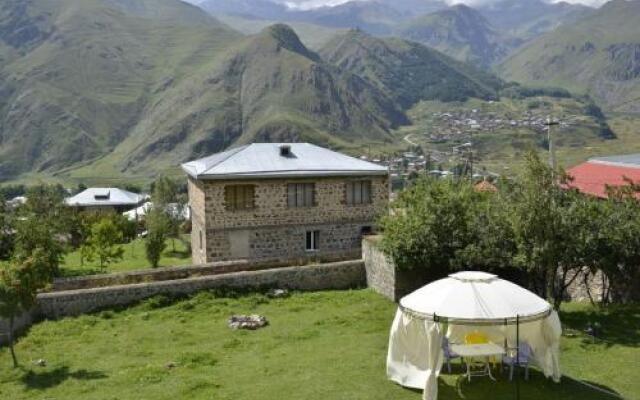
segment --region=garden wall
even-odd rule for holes
[[[367,286],[382,295],[394,301],[398,301],[401,297],[412,292],[432,280],[428,275],[418,270],[414,271],[399,271],[395,264],[379,247],[379,243],[382,238],[381,236],[368,236],[363,239],[362,248],[362,256],[365,267],[366,273]]]
[[[345,289],[364,286],[366,282],[365,272],[362,260],[356,260],[326,264],[268,269],[255,271],[234,272],[216,275],[193,277],[183,279],[73,290],[45,293],[38,295],[38,306],[41,317],[53,319],[86,313],[114,306],[125,306],[157,295],[176,296],[187,295],[202,290],[218,288],[285,288],[293,290],[316,290]]]

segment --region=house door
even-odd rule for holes
[[[229,233],[230,251],[232,259],[249,259],[249,243],[250,231],[233,231]]]

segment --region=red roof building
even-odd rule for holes
[[[618,156],[595,158],[572,168],[567,171],[567,174],[574,179],[567,186],[578,189],[580,192],[603,198],[607,198],[607,186],[622,186],[627,184],[625,177],[635,182],[640,182],[640,154],[634,154],[635,155]]]

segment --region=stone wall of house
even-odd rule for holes
[[[191,248],[192,252],[192,262],[195,264],[202,264],[206,263],[206,244],[207,242],[205,220],[205,197],[204,186],[202,181],[195,180],[190,177],[188,179],[188,193],[191,210],[191,216],[192,234],[191,236],[192,244]]]
[[[40,316],[52,319],[82,314],[110,307],[129,305],[157,295],[174,296],[181,296],[204,290],[218,288],[287,288],[293,290],[316,290],[345,289],[365,286],[366,282],[364,266],[361,260],[356,260],[319,265],[277,268],[257,271],[247,271],[208,276],[194,277],[185,279],[75,290],[39,294],[37,299]]]
[[[192,224],[192,246],[194,253],[194,262],[209,262],[238,259],[263,260],[325,260],[359,257],[362,231],[373,228],[377,216],[386,209],[389,197],[388,176],[345,177],[302,179],[269,179],[233,181],[207,180],[189,182],[189,193],[199,197],[204,192],[204,204],[199,200],[191,201],[193,215],[200,219]],[[252,210],[226,211],[224,198],[225,186],[239,184],[255,185],[255,206]],[[287,204],[287,188],[289,183],[315,183],[315,206],[290,208]],[[371,180],[372,204],[350,206],[346,204],[346,181]],[[318,252],[306,252],[305,247],[305,231],[320,230],[319,248]],[[204,251],[198,251],[201,233],[206,244]]]
[[[411,271],[405,271],[399,270],[393,260],[378,247],[382,236],[368,236],[363,239],[362,246],[362,257],[365,267],[366,272],[367,286],[377,292],[394,301],[398,301],[402,297],[430,282],[433,278],[418,269]]]

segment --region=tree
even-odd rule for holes
[[[461,267],[464,263],[463,252],[474,240],[477,236],[472,225],[477,205],[487,199],[484,195],[475,191],[469,180],[441,180],[424,177],[409,189],[403,192],[393,206],[391,214],[381,219],[381,226],[384,232],[382,247],[394,260],[400,269],[409,269],[420,268],[432,278],[444,276],[454,269]]]
[[[155,209],[163,211],[166,215],[166,235],[172,239],[172,250],[175,251],[175,239],[180,240],[180,227],[184,210],[186,206],[186,196],[180,193],[179,185],[173,180],[165,176],[160,175],[154,183],[152,198]]]
[[[505,204],[509,209],[509,216],[517,245],[517,253],[513,263],[529,272],[536,291],[543,296],[557,309],[560,305],[568,288],[579,275],[583,266],[588,262],[584,246],[585,240],[584,235],[589,232],[585,224],[588,219],[587,200],[580,194],[574,191],[565,189],[561,184],[566,180],[562,171],[555,171],[541,160],[536,152],[531,151],[527,154],[525,169],[507,194],[508,198]]]
[[[170,229],[170,221],[166,214],[161,210],[155,208],[147,215],[147,236],[145,242],[145,250],[147,259],[153,268],[158,267],[162,253],[166,247],[166,242]]]
[[[99,260],[99,265],[102,270],[109,264],[123,258],[124,249],[118,244],[122,243],[123,237],[122,233],[114,223],[111,218],[104,218],[91,226],[91,232],[87,241],[81,250],[87,259],[91,261],[95,259]]]
[[[38,248],[37,250],[21,261],[14,261],[0,265],[0,316],[9,320],[9,327],[8,338],[10,351],[14,367],[18,367],[18,361],[15,353],[13,333],[15,319],[23,312],[30,310],[35,303],[38,290],[44,287],[51,280],[50,270],[47,254]]]
[[[37,249],[45,252],[49,267],[57,275],[60,260],[66,250],[64,243],[70,239],[70,225],[72,210],[63,203],[65,191],[60,185],[31,187],[27,192],[27,202],[20,208],[15,225],[15,252],[14,257],[18,260],[23,260],[31,255]]]
[[[12,210],[7,206],[2,194],[0,192],[0,260],[7,260],[13,252],[14,242],[14,219]]]

